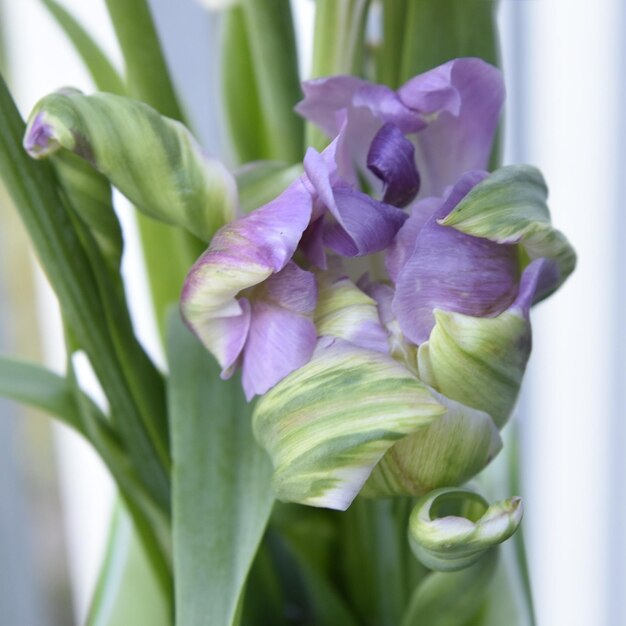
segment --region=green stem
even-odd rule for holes
[[[253,61],[263,120],[264,139],[268,158],[294,164],[303,158],[303,121],[293,110],[301,96],[298,68],[298,58],[291,9],[289,0],[243,0],[243,7],[247,33]]]
[[[92,262],[98,252],[97,245],[87,253],[75,228],[74,219],[59,196],[51,164],[31,160],[22,149],[21,142],[25,126],[4,82],[0,78],[0,110],[3,120],[0,130],[0,172],[29,233],[37,253],[59,300],[65,321],[72,329],[80,346],[85,350],[104,389],[123,438],[139,475],[153,498],[164,511],[169,511],[169,476],[167,468],[161,461],[154,442],[150,438],[144,426],[156,417],[146,412],[142,415],[141,406],[157,406],[159,395],[164,394],[162,380],[152,372],[137,373],[136,381],[146,375],[157,384],[155,388],[142,388],[139,383],[133,388],[127,376],[128,366],[120,361],[118,350],[125,351],[120,335],[112,338],[111,331],[119,321],[108,302],[102,300],[99,286],[105,282],[106,268],[100,256],[101,270],[95,274]],[[141,360],[141,369],[154,367],[146,358]],[[105,291],[109,294],[115,290],[112,286]]]
[[[403,50],[405,25],[406,23],[407,5],[406,1],[390,0],[383,0],[383,12],[382,16],[383,26],[383,39],[376,58],[377,62],[377,81],[394,89],[400,86],[399,76]]]
[[[335,0],[317,0],[316,7],[313,56],[311,78],[340,74],[363,75],[365,26],[370,0],[347,0],[339,2]],[[328,139],[319,129],[310,123],[306,124],[306,144],[321,150],[327,145]]]
[[[181,109],[167,67],[149,7],[145,0],[105,0],[124,57],[129,94],[149,104],[167,117],[183,121]]]

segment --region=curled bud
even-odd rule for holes
[[[156,219],[181,226],[207,242],[219,227],[234,217],[237,205],[237,191],[234,179],[221,162],[203,153],[187,129],[180,123],[162,116],[145,104],[124,97],[102,93],[87,96],[76,90],[66,89],[42,98],[31,114],[24,139],[24,147],[33,158],[44,158],[64,149],[74,153],[90,163],[143,212]]]
[[[438,571],[455,571],[469,567],[493,547],[509,538],[515,532],[521,521],[522,515],[522,498],[515,497],[490,505],[478,493],[465,489],[442,488],[434,491],[419,500],[411,514],[409,522],[409,542],[416,557],[429,568]]]

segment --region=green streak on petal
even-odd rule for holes
[[[43,158],[63,148],[76,153],[96,168],[135,205],[147,215],[165,222],[182,226],[204,241],[209,241],[216,230],[234,216],[237,199],[234,179],[217,159],[205,156],[183,124],[160,116],[154,109],[140,102],[109,94],[86,96],[75,90],[65,90],[46,97],[38,103],[30,117],[25,144],[32,157]],[[35,143],[37,124],[48,128],[49,140]]]
[[[477,318],[461,314],[435,310],[436,324],[432,331],[428,342],[420,346],[418,357],[420,376],[425,382],[452,399],[489,414],[500,429],[505,424],[516,402],[531,347],[530,323],[520,313],[508,311],[494,318]]]
[[[377,305],[375,301],[359,289],[348,277],[342,276],[338,277],[332,272],[317,272],[318,298],[317,305],[314,316],[314,320],[319,336],[332,336],[350,341],[357,340],[364,324],[369,325],[380,325]],[[381,327],[381,335],[385,336]]]
[[[490,505],[478,493],[465,489],[443,488],[432,492],[418,501],[410,516],[409,525],[409,541],[416,556],[425,566],[437,571],[456,571],[470,566],[480,559],[489,549],[511,537],[521,522],[522,514],[522,504],[520,498],[515,497]]]
[[[546,201],[548,191],[541,173],[534,167],[526,165],[515,165],[500,168],[472,189],[456,207],[441,223],[473,236],[482,237],[504,244],[521,244],[531,260],[544,257],[555,260],[560,270],[559,286],[572,273],[576,264],[576,254],[564,235],[552,226]]]
[[[432,424],[398,441],[385,455],[373,471],[362,492],[365,496],[376,497],[403,495],[422,495],[438,487],[462,484],[476,475],[496,456],[502,445],[497,427],[489,415],[435,394],[436,398],[448,411]]]
[[[366,480],[372,469],[391,445],[407,435],[430,423],[444,412],[443,408],[408,370],[388,357],[337,340],[328,346],[319,348],[311,361],[285,378],[259,400],[253,416],[255,435],[271,456],[274,466],[274,486],[278,499],[343,510],[348,506]]]

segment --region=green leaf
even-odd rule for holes
[[[264,141],[267,153],[266,158],[292,163],[301,161],[304,153],[303,136],[303,120],[295,113],[294,108],[301,97],[300,81],[298,71],[298,57],[290,3],[290,0],[243,0],[242,5],[255,74],[263,121],[262,137],[257,131],[256,136]]]
[[[184,326],[175,312],[170,319],[169,350],[170,373],[169,386],[169,402],[173,458],[173,525],[177,623],[183,626],[214,624],[224,626],[235,624],[246,579],[269,517],[273,501],[270,484],[271,468],[267,457],[253,439],[250,419],[251,407],[246,403],[237,377],[227,381],[220,381],[220,369],[214,360]]]
[[[162,380],[133,335],[128,313],[118,301],[114,306],[111,300],[117,293],[95,244],[86,249],[84,245],[85,237],[75,230],[80,227],[58,193],[56,179],[50,167],[30,160],[20,145],[25,128],[4,82],[0,79],[0,110],[3,120],[0,130],[0,172],[28,231],[36,251],[59,300],[66,325],[72,329],[78,343],[85,351],[108,398],[112,413],[138,473],[154,499],[166,511],[169,504],[169,478],[166,470],[167,460],[160,458],[158,434],[152,440],[147,430],[157,428],[164,410],[161,403]]]
[[[236,185],[233,178],[218,159],[206,156],[183,125],[160,115],[149,106],[130,99],[109,94],[85,95],[70,89],[44,97],[31,113],[24,144],[32,157],[43,158],[63,148],[79,155],[99,171],[134,204],[146,214],[168,223],[182,226],[201,239],[208,242],[216,230],[234,216],[237,203]]]
[[[255,434],[272,458],[275,469],[273,483],[278,499],[343,510],[347,508],[363,485],[375,465],[395,442],[429,424],[444,413],[445,409],[432,396],[425,386],[400,364],[384,354],[360,348],[336,338],[319,346],[311,361],[286,377],[259,399],[254,414]]]
[[[441,223],[473,236],[486,238],[504,244],[520,244],[531,259],[544,258],[554,259],[560,271],[559,281],[554,289],[558,288],[574,270],[576,263],[576,254],[564,235],[552,226],[546,201],[548,191],[544,180],[538,168],[527,165],[513,165],[500,168],[491,174],[472,189]]]
[[[115,506],[111,522],[106,550],[86,624],[88,626],[127,626],[132,625],[169,626],[173,624],[170,606],[160,587],[134,528],[131,518],[120,500]]]
[[[70,40],[86,66],[98,90],[121,95],[125,94],[126,89],[122,79],[110,61],[92,38],[70,13],[54,0],[41,0]]]
[[[66,379],[38,365],[19,361],[8,358],[0,358],[0,396],[8,398],[37,408],[56,417],[79,432],[83,432],[83,428],[72,390]]]
[[[184,122],[181,110],[160,44],[147,0],[106,0],[106,4],[121,48],[126,67],[126,77],[129,95],[138,99],[153,107],[163,115]]]
[[[62,151],[53,157],[53,164],[59,180],[65,192],[72,207],[90,229],[99,246],[113,276],[118,281],[123,248],[123,241],[121,228],[113,207],[112,198],[112,189],[107,179],[92,168],[89,164],[70,152]]]

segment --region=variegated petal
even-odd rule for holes
[[[422,563],[431,569],[439,571],[453,571],[468,567],[477,561],[492,547],[506,540],[515,532],[521,521],[522,515],[522,502],[518,496],[490,505],[478,494],[470,490],[444,488],[432,492],[418,501],[410,516],[409,525],[409,540],[414,553]]]
[[[346,510],[379,460],[394,443],[430,423],[446,411],[410,372],[391,358],[338,339],[325,338],[320,343],[311,361],[282,380],[258,401],[253,417],[255,436],[269,453],[274,465],[274,487],[278,499],[316,506]]]
[[[503,244],[520,244],[531,259],[544,258],[552,259],[558,264],[559,274],[553,284],[537,294],[537,299],[543,298],[560,286],[575,268],[576,254],[564,235],[552,226],[546,201],[548,191],[541,173],[534,167],[526,165],[516,165],[500,168],[476,185],[440,223],[445,226],[449,226],[467,234],[488,239]]]

